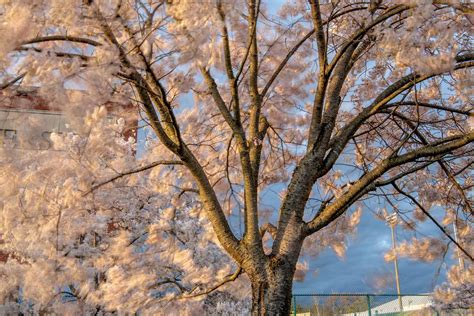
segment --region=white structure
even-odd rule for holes
[[[51,148],[52,144],[49,137],[51,133],[64,133],[73,131],[68,126],[66,117],[62,111],[64,107],[52,105],[39,95],[36,88],[23,88],[11,91],[0,91],[0,146],[6,146],[11,149],[22,150],[46,150]],[[127,126],[127,130],[123,133],[125,137],[137,137],[136,130],[138,126],[138,110],[132,103],[114,102],[111,101],[103,104],[109,112],[109,116],[111,119],[116,116],[125,118]],[[83,92],[78,90],[68,90],[67,95],[73,99],[82,98]]]
[[[433,298],[430,296],[402,296],[403,313],[404,312],[421,311],[430,307],[433,306]],[[400,312],[399,301],[397,297],[393,300],[375,307],[371,308],[370,313],[371,316],[389,314]],[[340,316],[368,316],[370,312],[366,311],[358,312],[343,314]]]
[[[49,139],[51,132],[60,133],[71,131],[66,127],[64,115],[60,113],[50,111],[30,109],[25,110],[9,109],[10,110],[0,108],[0,142],[8,146],[13,149],[38,149],[43,150],[51,148],[51,142]],[[27,133],[26,122],[34,122],[37,126],[36,133],[28,136],[28,141],[21,144],[18,143],[18,137],[22,136],[22,134]]]

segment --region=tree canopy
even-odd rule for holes
[[[474,55],[472,44],[473,6],[466,1],[446,0],[316,1],[214,0],[90,0],[86,1],[42,0],[0,1],[0,85],[2,102],[33,86],[43,101],[61,109],[71,131],[50,134],[54,150],[27,150],[20,145],[38,130],[38,121],[24,120],[14,149],[6,140],[0,151],[0,194],[1,198],[0,251],[8,257],[0,266],[0,297],[6,297],[13,309],[78,313],[138,312],[156,314],[180,310],[190,314],[210,308],[224,313],[285,314],[289,311],[293,278],[302,279],[309,268],[302,255],[315,256],[328,246],[343,257],[347,235],[355,232],[362,212],[374,201],[380,205],[380,215],[396,211],[407,230],[416,230],[417,223],[428,220],[439,227],[441,238],[416,238],[397,247],[397,254],[428,261],[444,256],[448,242],[464,260],[464,267],[453,267],[448,278],[452,287],[439,288],[437,294],[447,305],[472,286],[472,177],[473,151],[472,70]],[[139,140],[123,137],[130,126],[106,109],[109,103],[134,104],[139,125]],[[441,209],[445,215],[441,222],[430,213]],[[457,240],[448,224],[457,228]]]

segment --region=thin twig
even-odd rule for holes
[[[82,195],[85,196],[89,194],[100,187],[101,187],[116,180],[125,176],[129,175],[148,170],[149,169],[153,168],[159,165],[183,165],[183,162],[179,161],[171,160],[160,160],[145,166],[140,167],[123,173],[121,173],[105,181],[92,186],[89,191],[88,191]]]
[[[406,192],[405,192],[398,187],[394,181],[392,184],[396,191],[410,199],[417,207],[419,207],[422,212],[439,228],[443,233],[446,236],[467,256],[471,261],[474,261],[473,257],[452,237],[450,235],[442,225],[438,223],[424,207],[410,194]]]

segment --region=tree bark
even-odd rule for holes
[[[285,269],[287,270],[276,269],[279,272],[273,271],[273,276],[267,280],[261,279],[251,279],[252,289],[252,315],[256,316],[267,315],[290,315],[291,308],[292,288],[292,282],[294,273],[294,269]]]
[[[291,253],[275,256],[270,256],[264,265],[264,269],[254,270],[250,273],[247,273],[251,282],[252,292],[252,315],[256,316],[267,315],[290,315],[291,310],[292,288],[294,275],[296,270],[296,266],[301,248],[303,239],[298,238],[299,242],[295,243]]]

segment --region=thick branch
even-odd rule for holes
[[[180,132],[180,129],[170,103],[167,99],[166,92],[164,88],[152,69],[149,61],[141,49],[141,44],[136,41],[135,34],[123,19],[119,13],[115,16],[120,19],[125,30],[129,36],[129,39],[134,46],[131,51],[135,50],[141,59],[146,71],[144,78],[149,96],[154,102],[162,119],[161,121],[167,135],[177,146],[177,153],[183,150],[183,143]]]
[[[50,36],[42,36],[38,37],[22,42],[22,45],[32,44],[37,43],[53,41],[64,41],[87,44],[93,46],[99,46],[103,45],[101,43],[91,39],[73,36],[63,35],[52,35]]]
[[[260,0],[248,0],[248,7],[249,12],[248,19],[248,37],[252,39],[249,56],[249,61],[250,65],[249,72],[249,89],[251,99],[248,130],[249,144],[250,169],[244,171],[245,209],[246,226],[245,227],[245,238],[251,245],[256,245],[258,250],[256,255],[263,256],[264,255],[259,232],[258,217],[258,178],[260,155],[260,151],[258,148],[258,143],[261,109],[261,99],[258,90],[258,72],[259,68],[258,53],[258,48],[256,35],[257,29],[256,27],[259,13]]]
[[[342,47],[337,53],[331,62],[327,69],[327,75],[331,76],[331,74],[335,68],[339,61],[354,42],[358,42],[376,26],[381,23],[394,16],[404,11],[409,9],[409,7],[404,5],[396,5],[386,10],[386,12],[370,23],[353,34]]]
[[[379,163],[377,167],[368,172],[350,187],[344,194],[329,205],[309,223],[306,228],[306,235],[311,234],[326,226],[337,218],[351,205],[359,198],[361,193],[365,193],[376,188],[375,180],[379,178],[387,171],[395,167],[406,163],[415,161],[420,158],[438,156],[446,154],[454,150],[462,147],[474,141],[474,132],[464,135],[458,135],[446,138],[440,141],[429,144],[407,153],[399,156],[395,156],[387,158]]]
[[[314,27],[316,34],[316,39],[318,51],[318,59],[320,72],[325,72],[327,63],[327,50],[325,37],[321,15],[319,0],[309,0],[311,8],[312,18]]]
[[[212,97],[220,112],[223,117],[229,126],[235,134],[239,137],[242,142],[245,142],[245,135],[242,127],[238,125],[232,116],[228,109],[228,108],[219,91],[216,83],[214,79],[211,75],[207,69],[201,68],[201,72],[204,78]]]
[[[230,41],[225,19],[225,14],[223,10],[221,1],[219,1],[217,7],[222,24],[223,41],[224,57],[226,71],[232,96],[233,110],[234,118],[236,126],[241,126],[240,108],[240,104],[238,92],[238,83],[235,77],[233,69],[230,48]]]
[[[199,296],[206,295],[214,291],[227,283],[235,281],[238,278],[242,271],[242,269],[239,265],[239,268],[233,273],[225,277],[223,280],[212,287],[198,293],[192,293],[181,296],[180,299],[197,297]]]
[[[260,227],[260,235],[261,235],[263,239],[263,237],[267,231],[274,239],[276,237],[277,229],[273,224],[269,223],[266,223]]]
[[[328,171],[336,161],[348,142],[354,135],[359,128],[368,118],[377,113],[389,102],[408,89],[423,81],[435,76],[437,75],[425,75],[423,76],[412,73],[402,78],[390,85],[383,91],[378,96],[370,105],[362,110],[358,115],[342,128],[339,133],[332,138],[329,143],[331,150],[325,161],[324,173]],[[470,61],[474,59],[474,53],[468,53],[456,57],[457,64],[454,68],[454,70],[473,67],[474,63]]]
[[[463,110],[450,107],[442,106],[436,104],[423,102],[409,101],[405,101],[401,102],[398,102],[386,104],[385,105],[380,107],[380,110],[383,110],[401,106],[418,106],[423,107],[430,108],[442,111],[454,113],[470,116],[474,116],[474,112],[471,108],[471,110]]]
[[[112,30],[98,8],[96,6],[95,13],[108,40],[118,48],[119,52],[120,60],[124,67],[131,72],[131,76],[135,82],[134,85],[138,92],[151,122],[153,128],[159,138],[168,149],[178,155],[181,160],[191,173],[196,181],[200,192],[200,197],[207,215],[221,244],[230,255],[237,261],[241,261],[241,250],[237,239],[231,230],[221,206],[205,172],[195,157],[180,139],[179,134],[175,136],[180,140],[179,145],[173,142],[161,125],[158,116],[150,99],[150,94],[158,102],[164,102],[157,105],[166,107],[166,109],[162,108],[160,113],[167,112],[171,116],[172,121],[167,122],[173,127],[178,128],[174,117],[169,104],[165,99],[166,98],[163,87],[159,83],[148,63],[144,64],[147,68],[147,74],[150,76],[155,89],[151,89],[134,66],[133,67],[122,47],[118,42]],[[179,133],[179,129],[174,131]]]

